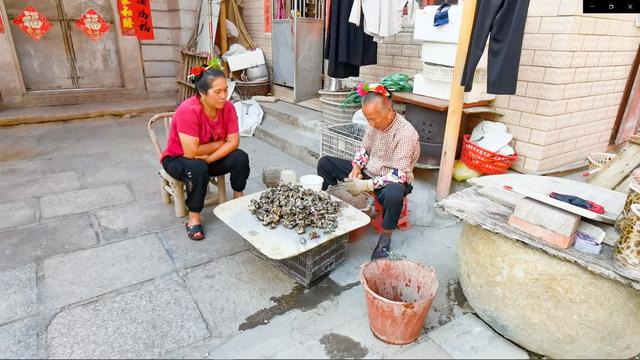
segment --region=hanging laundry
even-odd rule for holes
[[[364,16],[364,30],[366,34],[373,36],[375,41],[379,41],[386,37],[394,35],[400,32],[404,6],[407,4],[407,0],[355,0],[351,9],[349,20],[352,24],[360,25],[362,13]]]
[[[436,11],[434,18],[434,25],[435,27],[443,25],[449,23],[448,12],[451,5],[447,3],[443,3],[445,4],[440,5]]]
[[[331,2],[329,28],[326,41],[325,57],[328,61],[328,76],[335,78],[340,78],[355,77],[359,76],[359,70],[360,66],[377,64],[377,44],[370,35],[365,34],[363,24],[356,26],[348,21],[354,0],[335,0]]]
[[[529,0],[478,0],[477,9],[467,57],[463,72],[461,85],[465,86],[465,92],[469,92],[472,88],[474,73],[483,52],[490,33],[488,59],[488,73],[487,92],[493,94],[515,94],[526,18],[529,4]]]

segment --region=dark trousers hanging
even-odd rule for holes
[[[524,29],[530,0],[478,0],[473,28],[468,52],[461,83],[467,92],[471,90],[475,70],[483,53],[487,39],[490,35],[488,54],[488,71],[487,92],[493,94],[515,94],[516,90],[519,65],[521,54]]]

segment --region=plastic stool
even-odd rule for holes
[[[408,205],[408,197],[404,196],[403,205],[400,218],[397,224],[397,228],[402,231],[408,230],[411,226],[408,220],[408,212],[409,214]],[[378,198],[374,195],[375,202],[374,206],[376,214],[376,218],[372,219],[370,224],[375,227],[377,233],[380,234],[383,232],[382,222],[383,218],[382,211],[382,205],[378,202]]]

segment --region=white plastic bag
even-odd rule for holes
[[[352,119],[352,123],[367,125],[368,124],[368,120],[366,118],[363,114],[362,110],[361,109],[357,111],[356,111],[353,116]]]
[[[259,104],[253,99],[239,101],[234,104],[238,118],[238,121],[240,136],[251,137],[254,133],[257,126],[261,124],[264,113]]]

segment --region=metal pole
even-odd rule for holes
[[[454,161],[457,147],[457,143],[464,103],[464,88],[461,84],[462,73],[467,55],[469,45],[475,16],[477,0],[465,0],[463,6],[463,11],[461,27],[457,49],[456,58],[451,87],[449,104],[440,165],[436,190],[436,200],[440,201],[449,195]]]

